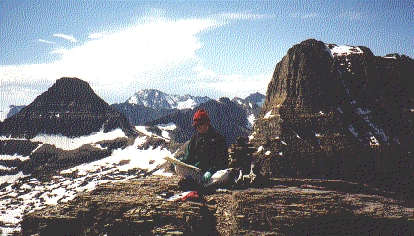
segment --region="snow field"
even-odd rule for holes
[[[11,176],[3,176],[0,183],[7,182],[11,184],[0,190],[0,221],[3,226],[1,229],[6,232],[20,231],[20,222],[23,215],[27,213],[42,209],[49,205],[53,205],[69,201],[75,198],[78,193],[94,190],[99,185],[104,183],[128,180],[136,178],[140,178],[148,172],[153,171],[161,164],[165,162],[164,157],[168,155],[171,156],[171,152],[159,148],[144,150],[139,149],[139,146],[144,143],[147,137],[138,137],[133,145],[123,149],[114,150],[111,156],[89,163],[81,165],[61,171],[59,175],[53,176],[51,180],[47,182],[43,182],[33,178],[27,180],[26,176],[21,173]],[[165,174],[161,168],[153,174],[158,175],[162,175],[171,176],[171,173]],[[95,139],[90,139],[84,138],[83,141],[87,140],[89,142]],[[115,136],[118,138],[120,133],[114,132]],[[108,140],[107,135],[100,140]]]
[[[59,135],[47,135],[43,134],[39,135],[30,140],[36,142],[41,142],[41,143],[54,145],[58,148],[65,150],[73,150],[78,148],[85,144],[92,144],[104,140],[114,140],[118,138],[127,137],[123,131],[119,128],[112,131],[105,133],[102,130],[87,136],[83,136],[75,138],[70,138],[65,136]]]

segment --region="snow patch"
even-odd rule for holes
[[[252,135],[248,137],[249,139],[249,141],[254,139],[254,135],[257,133],[255,132],[254,131]]]
[[[334,45],[333,47],[329,49],[327,46],[327,50],[328,48],[331,56],[331,57],[344,56],[350,55],[353,54],[363,54],[363,52],[359,47],[351,46],[343,46],[345,45],[340,46]]]
[[[15,168],[6,167],[2,165],[0,165],[0,170],[11,170]]]
[[[170,122],[172,123],[164,124],[160,124],[156,125],[159,129],[164,130],[169,130],[171,131],[176,129],[177,127],[174,123]]]
[[[248,123],[247,125],[250,130],[253,126],[256,119],[254,115],[255,114],[251,114],[247,117]]]
[[[349,129],[354,136],[357,137],[358,137],[358,133],[356,132],[354,127],[351,125],[349,125]]]
[[[24,175],[22,171],[20,171],[20,172],[14,175],[5,175],[0,177],[0,184],[7,183],[13,183],[17,180],[24,177],[29,176],[30,175]]]
[[[397,59],[397,57],[395,56],[383,56],[383,58],[388,59]]]
[[[275,115],[270,114],[273,112],[271,111],[270,111],[266,113],[264,117],[264,119],[268,119],[274,117]]]
[[[133,97],[129,98],[128,103],[136,105],[138,104],[138,101],[136,96],[131,96]]]
[[[370,145],[373,146],[379,146],[379,142],[378,141],[375,137],[376,136],[371,136],[370,139]]]
[[[369,109],[362,110],[361,108],[357,108],[357,113],[362,115],[367,114],[371,112]]]
[[[171,139],[169,135],[169,132],[164,130],[162,132],[162,137],[166,138],[167,139]]]
[[[78,148],[85,144],[92,144],[104,140],[114,140],[117,138],[127,137],[123,131],[119,128],[112,131],[105,133],[102,130],[98,132],[92,134],[88,136],[83,136],[75,138],[72,138],[60,135],[52,135],[40,134],[30,140],[33,142],[41,142],[45,144],[55,145],[56,148],[60,148],[64,150],[73,150]]]
[[[150,137],[153,136],[157,136],[151,132],[150,132],[146,130],[146,126],[135,126],[135,129],[144,134]]]
[[[18,159],[22,161],[25,161],[30,159],[29,156],[23,156],[15,154],[13,156],[9,155],[0,155],[0,160],[14,160]]]
[[[194,109],[197,104],[193,99],[189,99],[186,101],[178,102],[177,104],[177,108],[180,109],[180,110],[189,108]]]

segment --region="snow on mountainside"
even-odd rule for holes
[[[142,105],[156,109],[162,108],[171,109],[192,109],[198,105],[207,101],[211,99],[207,97],[200,97],[188,95],[170,95],[154,89],[145,89],[138,92],[128,99],[128,103],[138,105]]]
[[[49,181],[44,181],[30,175],[25,175],[21,172],[11,175],[0,176],[0,231],[2,235],[20,231],[20,222],[24,214],[37,210],[42,209],[48,205],[54,205],[74,199],[77,194],[93,190],[98,185],[104,183],[120,181],[130,179],[141,178],[152,172],[157,175],[171,175],[164,173],[161,169],[157,171],[157,167],[166,161],[162,157],[173,155],[169,150],[159,148],[142,150],[140,146],[146,141],[147,137],[136,137],[134,144],[123,149],[117,149],[113,151],[111,155],[102,159],[72,167],[61,171],[57,174]],[[76,141],[67,139],[57,145],[71,150],[78,146],[81,140],[86,143],[94,143],[99,134],[95,134],[90,137],[84,137]],[[0,160],[27,160],[29,157],[14,155],[1,155]],[[118,133],[114,132],[113,134],[105,133],[100,134],[102,139],[110,139]],[[50,141],[50,139],[43,137],[43,141]],[[74,147],[69,147],[72,142]],[[169,129],[174,126],[168,126]]]
[[[342,79],[343,88],[347,97],[351,101],[347,108],[343,107],[347,105],[344,104],[340,105],[338,104],[336,108],[341,114],[346,115],[343,111],[348,111],[356,116],[353,124],[349,124],[349,130],[360,142],[364,143],[368,143],[372,146],[375,145],[379,145],[378,139],[382,141],[380,142],[388,144],[390,138],[385,134],[384,130],[378,127],[372,120],[372,116],[371,111],[367,108],[360,104],[361,101],[357,101],[357,99],[353,98],[352,88],[346,85],[346,81]],[[332,57],[340,61],[338,69],[340,74],[349,73],[353,74],[354,67],[353,63],[355,63],[349,56],[356,54],[363,54],[363,51],[359,47],[351,46],[338,46],[333,44],[327,45],[327,46]],[[398,137],[394,137],[394,140],[399,144]]]

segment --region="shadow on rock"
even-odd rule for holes
[[[357,216],[350,214],[328,214],[323,216],[305,219],[300,223],[297,223],[289,227],[281,227],[281,233],[284,235],[342,235],[346,234],[357,235],[409,235],[414,229],[414,222],[402,218],[398,219],[380,219],[367,216]]]

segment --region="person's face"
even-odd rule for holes
[[[203,133],[207,132],[208,128],[209,128],[208,124],[204,123],[200,123],[200,124],[195,125],[195,127],[199,133]]]

